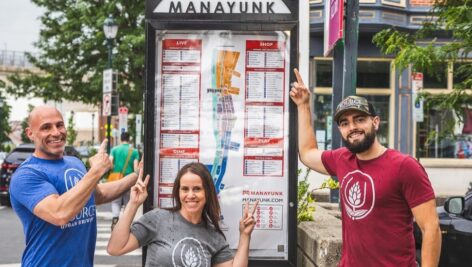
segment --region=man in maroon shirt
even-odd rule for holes
[[[338,105],[334,115],[334,120],[338,125],[345,147],[334,150],[322,151],[318,149],[313,129],[309,102],[310,93],[295,68],[296,81],[291,89],[290,96],[297,106],[298,114],[298,135],[300,160],[307,166],[320,173],[339,177],[340,186],[340,196],[342,211],[342,232],[343,242],[342,255],[339,267],[367,267],[374,266],[411,267],[416,266],[415,257],[415,246],[413,232],[413,217],[423,232],[422,255],[422,266],[438,266],[441,243],[441,235],[435,207],[435,196],[425,170],[414,158],[383,146],[379,142],[376,135],[381,119],[376,115],[372,105],[363,97],[353,96],[347,97]]]

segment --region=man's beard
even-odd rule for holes
[[[344,137],[342,137],[343,142],[346,148],[351,152],[355,154],[364,152],[368,150],[373,144],[376,138],[376,131],[374,126],[372,126],[370,133],[364,132],[365,137],[362,141],[354,143],[349,142],[348,139],[344,139]]]

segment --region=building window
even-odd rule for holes
[[[390,61],[369,61],[359,60],[357,63],[357,88],[373,88],[377,89],[382,88],[390,88]],[[316,87],[332,87],[332,69],[333,65],[331,60],[315,60],[316,76]]]
[[[464,62],[462,63],[454,63],[453,66],[453,81],[454,87],[455,87],[466,81],[470,74],[470,70],[472,69],[472,62]]]
[[[390,88],[390,61],[358,61],[357,68],[357,88]]]
[[[423,87],[426,89],[447,89],[447,87],[448,69],[447,64],[440,64],[432,68],[436,71],[433,73],[429,73],[425,72],[423,75]]]
[[[441,110],[435,107],[429,107],[425,102],[424,121],[417,124],[416,155],[422,158],[451,158],[472,159],[472,110],[465,108],[465,116],[461,123],[452,111],[447,111]],[[440,93],[447,93],[446,89],[451,89],[459,86],[469,77],[460,70],[471,66],[472,62],[461,62],[452,64],[450,71],[453,72],[448,75],[448,64],[442,64],[435,67],[437,71],[435,75],[427,74],[424,75],[424,89],[436,89],[435,92]]]
[[[315,62],[316,76],[316,87],[332,87],[332,61],[324,60],[316,60]]]
[[[332,95],[315,95],[314,100],[314,121],[313,123],[319,148],[325,150],[331,149],[331,133],[332,125]]]
[[[404,7],[406,6],[405,1],[406,0],[382,0],[381,3],[385,5],[395,6],[400,7]]]
[[[333,112],[332,111],[332,96],[330,95],[317,94],[314,98],[314,126],[317,138],[319,149],[331,149],[331,135],[332,127],[337,127],[336,122],[332,121]],[[363,95],[373,105],[377,115],[379,116],[381,121],[377,136],[381,144],[388,147],[389,133],[389,104],[390,96],[381,96]]]
[[[465,158],[472,159],[472,135],[463,124],[456,124],[456,120],[452,111],[444,112],[432,108],[425,111],[424,122],[419,123],[417,139],[417,156],[424,158]],[[465,116],[466,123],[472,121],[472,113],[469,117]]]

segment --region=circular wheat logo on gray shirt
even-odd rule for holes
[[[175,246],[172,253],[172,259],[174,267],[210,267],[209,263],[205,255],[205,251],[200,241],[194,238],[189,237],[185,237],[178,242]]]

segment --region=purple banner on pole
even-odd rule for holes
[[[325,7],[325,32],[324,36],[325,40],[325,44],[324,55],[327,56],[330,54],[335,45],[337,41],[343,38],[343,18],[344,0],[330,0],[326,2]]]

